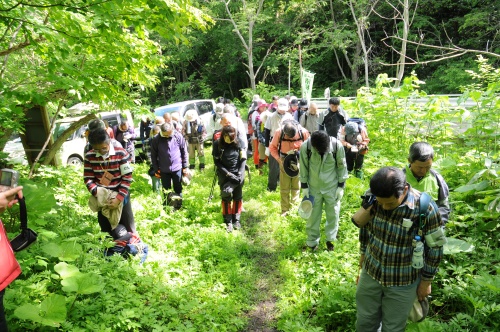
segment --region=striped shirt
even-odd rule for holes
[[[382,285],[388,287],[409,285],[416,281],[419,276],[424,280],[432,280],[436,273],[443,254],[443,247],[429,248],[425,243],[424,252],[424,265],[422,269],[413,269],[412,264],[413,248],[412,241],[418,233],[420,193],[410,187],[406,197],[399,207],[390,211],[384,210],[375,203],[372,209],[376,209],[372,220],[366,225],[360,229],[359,237],[361,254],[365,255],[363,262],[363,269]],[[423,237],[438,230],[441,226],[441,219],[435,204],[429,204],[427,218],[423,222]],[[402,226],[403,218],[412,220],[413,224],[408,230]]]
[[[122,201],[129,193],[130,185],[132,181],[132,172],[131,172],[122,176],[120,166],[121,166],[129,163],[130,155],[124,148],[114,146],[110,143],[109,155],[108,159],[104,159],[101,154],[93,149],[86,153],[84,163],[84,182],[90,193],[99,186],[118,192],[117,198]],[[112,179],[109,185],[102,185],[100,182],[103,175],[107,171],[112,175]]]

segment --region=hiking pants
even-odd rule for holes
[[[420,279],[412,284],[405,286],[401,286],[387,287],[383,286],[369,275],[362,269],[358,283],[356,293],[357,316],[356,325],[356,331],[363,332],[374,332],[379,330],[382,324],[381,332],[404,332],[406,325],[409,313],[417,296],[416,292]]]
[[[259,142],[258,147],[259,155],[259,159],[267,162],[268,157],[265,154],[265,146],[264,144]]]
[[[268,180],[268,184],[267,188],[271,191],[275,191],[276,190],[280,174],[280,167],[278,161],[277,162],[271,154],[269,157],[269,167]]]
[[[362,168],[364,159],[364,155],[360,153],[356,152],[351,152],[351,150],[345,147],[345,153],[347,168],[348,172],[351,172],[353,169],[358,170]]]
[[[201,164],[205,164],[204,148],[204,144],[205,143],[202,142],[198,143],[189,143],[188,146],[189,164],[191,165],[195,165],[196,161],[196,152],[197,152],[200,165]]]
[[[119,224],[122,224],[127,230],[129,232],[135,233],[136,229],[134,217],[131,205],[130,198],[130,194],[124,199],[123,204],[122,213],[120,219]],[[112,231],[110,222],[108,218],[106,217],[99,210],[98,215],[98,222],[100,226],[102,232],[106,232],[110,233]]]
[[[322,217],[323,204],[326,216],[325,229],[326,241],[330,241],[332,242],[336,240],[339,226],[340,201],[336,201],[335,198],[336,187],[323,194],[322,192],[316,191],[311,188],[309,194],[315,197],[311,215],[306,224],[307,246],[314,247],[319,244],[320,238],[320,229]]]
[[[175,172],[161,172],[161,180],[162,186],[167,192],[171,190],[172,185],[173,183],[174,192],[178,195],[182,197],[182,185],[181,181],[182,177],[182,169],[179,170]],[[166,192],[164,195],[166,200]]]
[[[280,195],[281,211],[282,213],[287,212],[290,210],[292,204],[299,200],[300,190],[299,176],[293,177],[293,178],[287,175],[280,165]]]
[[[259,165],[259,142],[257,139],[253,139],[252,137],[252,143],[253,159],[254,165],[257,166]]]

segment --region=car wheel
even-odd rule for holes
[[[69,157],[67,161],[67,165],[76,166],[81,166],[83,165],[83,161],[78,157]]]

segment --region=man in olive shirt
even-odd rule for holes
[[[409,164],[403,170],[406,174],[406,181],[415,189],[427,193],[431,196],[438,206],[443,224],[447,224],[450,212],[450,208],[448,199],[449,195],[449,188],[443,177],[437,172],[431,168],[433,163],[434,151],[431,145],[425,142],[415,142],[410,146],[408,160]]]

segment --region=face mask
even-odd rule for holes
[[[232,141],[230,137],[231,136],[225,135],[224,137],[224,141],[228,144],[232,143],[233,141],[234,143],[234,138]]]

